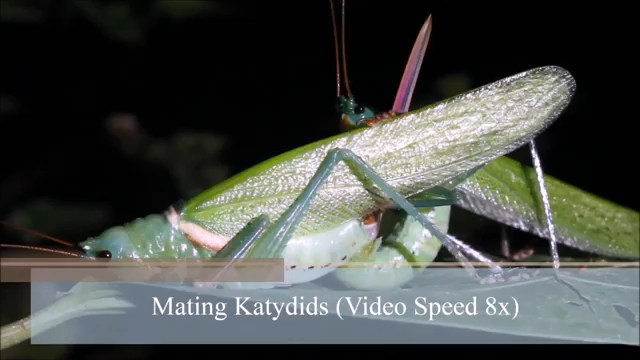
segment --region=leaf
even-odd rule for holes
[[[387,302],[396,303],[413,304],[417,297],[426,297],[428,302],[438,303],[457,302],[467,303],[475,296],[478,301],[478,310],[482,311],[480,302],[492,297],[503,302],[516,298],[520,312],[515,319],[507,316],[439,316],[432,320],[419,316],[378,316],[358,314],[354,317],[373,318],[380,320],[427,325],[436,325],[516,335],[543,337],[547,339],[640,345],[638,324],[620,314],[620,308],[626,309],[637,318],[639,305],[638,273],[636,269],[625,270],[607,269],[589,270],[577,275],[562,275],[563,279],[572,285],[585,297],[589,299],[592,310],[584,304],[573,291],[550,276],[534,278],[530,280],[492,285],[484,285],[473,282],[463,270],[457,271],[450,269],[431,269],[428,275],[420,277],[418,287],[397,291],[380,292],[356,291],[335,291],[312,284],[303,285],[296,288],[252,291],[181,288],[179,290],[228,298],[251,295],[252,300],[263,301],[288,302],[293,296],[316,297],[321,301],[335,303],[342,297],[349,296],[353,297],[366,296],[370,299],[380,294]],[[147,285],[167,287],[164,283]]]
[[[328,308],[337,319],[337,307],[333,306],[346,296],[352,297],[367,296],[370,300],[380,296],[383,301],[406,304],[408,310],[405,315],[377,316],[360,313],[350,315],[344,299],[340,308],[341,317],[365,318],[399,323],[427,326],[437,325],[448,328],[474,330],[499,334],[539,337],[538,341],[575,341],[639,345],[638,318],[638,269],[601,269],[578,272],[563,271],[562,279],[572,285],[589,301],[588,306],[568,287],[549,276],[540,276],[524,281],[500,283],[492,285],[482,285],[469,278],[462,269],[431,269],[418,279],[411,288],[384,292],[376,292],[333,289],[318,282],[303,284],[285,289],[248,290],[209,289],[187,287],[183,285],[158,283],[148,284],[80,283],[67,296],[33,316],[49,328],[75,317],[107,313],[115,311],[121,312],[132,304],[126,297],[126,286],[141,289],[145,287],[164,288],[186,293],[199,294],[201,301],[207,296],[231,299],[237,297],[249,296],[255,301],[290,302],[294,296],[304,296],[305,300],[315,297],[330,304]],[[447,302],[468,304],[475,298],[478,315],[472,316],[416,316],[413,312],[416,299],[423,297],[428,302],[441,305]],[[511,316],[487,316],[484,312],[487,308],[486,303],[491,297],[500,302],[511,302],[507,306]],[[175,321],[174,331],[180,331],[180,320],[172,316]],[[5,348],[5,326],[2,330],[2,347]],[[318,321],[318,317],[306,317],[309,322]],[[517,316],[513,317],[516,312],[514,299],[517,303]],[[500,311],[500,306],[496,303],[496,310]]]
[[[81,316],[107,314],[122,314],[124,309],[134,306],[122,297],[121,293],[115,289],[103,286],[98,283],[78,283],[68,294],[49,306],[24,319],[15,322],[2,327],[0,349],[5,349],[25,340],[45,330],[51,329],[67,321]]]

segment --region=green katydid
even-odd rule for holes
[[[570,101],[575,85],[573,77],[563,68],[549,66],[526,71],[439,103],[405,114],[374,127],[354,130],[301,147],[268,160],[240,173],[187,201],[182,209],[173,210],[163,215],[152,215],[108,230],[79,244],[87,257],[148,259],[171,258],[207,258],[212,257],[285,258],[285,284],[313,281],[346,263],[373,239],[361,220],[363,216],[394,203],[431,233],[472,272],[469,259],[490,263],[487,258],[438,229],[405,198],[435,187],[453,187],[481,165],[526,143],[552,123]],[[276,284],[250,283],[243,287],[270,287]],[[496,272],[503,271],[493,263]]]
[[[351,267],[347,265],[339,269],[334,273],[340,281],[354,287],[373,289],[380,289],[398,287],[412,279],[414,274],[413,264],[423,264],[419,268],[433,261],[441,247],[440,241],[414,219],[403,213],[390,234],[383,239],[378,238],[365,248],[363,252],[355,256],[352,261],[372,263],[370,267]],[[340,126],[346,130],[362,126],[373,126],[384,119],[388,119],[398,113],[407,111],[408,106],[398,103],[404,99],[410,99],[431,32],[431,16],[426,20],[417,37],[406,67],[396,98],[393,111],[376,114],[372,109],[359,105],[354,99],[350,90],[346,65],[345,34],[345,1],[341,0],[341,41],[338,40],[338,33],[333,0],[329,0],[334,37],[336,64],[337,109],[341,114]],[[436,207],[422,207],[417,210],[429,218],[443,232],[447,234],[451,207],[447,204],[453,202],[453,198],[442,199],[444,205]],[[369,228],[379,231],[382,220],[382,214],[377,212],[363,218]],[[345,95],[341,95],[341,72],[344,72],[345,88]],[[384,216],[394,216],[385,211]],[[446,195],[453,196],[452,192]]]
[[[413,205],[418,201],[431,206],[447,204],[448,189],[455,191],[458,205],[521,229],[541,233],[546,229],[539,224],[535,195],[530,192],[530,180],[535,179],[535,172],[501,156],[530,141],[553,122],[570,101],[576,83],[566,70],[552,66],[529,70],[430,106],[397,116],[374,127],[360,128],[304,146],[263,162],[213,187],[190,200],[181,208],[135,220],[130,223],[112,228],[79,244],[84,256],[98,258],[135,258],[140,260],[166,258],[284,257],[287,265],[285,283],[293,284],[316,279],[355,258],[371,245],[376,235],[362,217],[394,204],[408,214],[407,229],[427,229],[431,234],[413,257],[434,255],[442,244],[461,261],[469,259],[490,262],[446,233],[447,222]],[[619,207],[546,176],[560,239],[570,243],[575,237],[576,245],[604,253],[607,248],[615,254],[637,257],[637,213]],[[382,279],[376,284],[358,282],[365,280],[349,277],[347,283],[363,289],[390,285]],[[436,206],[436,214],[450,206]],[[252,283],[244,287],[272,286]],[[588,222],[579,221],[581,216],[587,216]],[[578,206],[571,212],[572,203]]]
[[[406,198],[428,191],[431,207],[442,203],[437,192],[443,188],[452,189],[482,165],[525,144],[550,125],[568,104],[574,92],[575,82],[567,70],[550,65],[520,73],[447,100],[396,117],[375,127],[355,129],[293,150],[263,162],[234,176],[187,201],[182,208],[137,219],[122,226],[117,226],[79,244],[84,257],[148,260],[174,258],[285,258],[285,284],[295,284],[314,280],[349,262],[377,237],[362,219],[366,215],[394,204],[430,233],[473,273],[468,259],[489,263],[498,274],[503,270],[482,255],[434,226],[430,218],[416,209]],[[280,284],[258,283],[225,284],[230,287],[239,285],[245,288],[271,287]],[[354,282],[355,287],[371,288],[370,284]]]
[[[359,129],[297,149],[267,161],[235,176],[188,201],[183,209],[173,210],[167,215],[153,215],[107,231],[80,244],[87,255],[96,257],[145,258],[232,256],[283,257],[288,264],[286,282],[295,283],[313,280],[345,263],[376,238],[377,232],[361,220],[363,216],[395,203],[438,240],[421,244],[412,254],[430,262],[442,243],[464,264],[468,257],[485,262],[490,260],[432,226],[429,217],[437,222],[439,217],[419,212],[403,198],[439,186],[454,186],[487,161],[512,150],[532,138],[557,116],[570,100],[574,86],[573,78],[562,68],[546,67],[519,74],[452,99],[400,117],[372,129]],[[442,203],[435,190],[429,190],[428,204],[434,206]],[[538,98],[541,102],[537,108],[517,102],[528,97]],[[479,101],[492,105],[478,111],[474,107]],[[253,245],[246,255],[236,249],[246,249]],[[512,108],[499,105],[505,99]],[[370,287],[366,284],[352,283],[356,287]],[[393,141],[393,146],[380,146]]]
[[[394,263],[395,270],[379,269],[374,265],[370,268],[350,269],[346,271],[339,270],[335,273],[340,280],[348,284],[367,283],[370,287],[377,288],[395,287],[411,279],[413,274],[408,262],[430,263],[435,257],[440,247],[438,240],[411,218],[405,216],[401,223],[397,224],[392,234],[383,241],[379,238],[375,243],[377,248],[369,247],[357,260],[379,263]],[[389,119],[398,113],[408,112],[409,106],[430,36],[432,23],[431,16],[428,17],[418,34],[410,55],[391,111],[377,114],[367,107],[359,105],[355,100],[349,88],[345,44],[345,0],[341,0],[341,36],[342,52],[340,49],[333,0],[329,0],[331,10],[335,47],[338,109],[341,113],[341,127],[348,129],[363,126],[374,126],[378,123]],[[455,193],[447,192],[447,198],[442,200],[446,205],[435,208],[420,208],[421,212],[435,220],[438,227],[446,233],[448,229],[451,206],[455,201]],[[553,258],[555,267],[559,267],[559,260],[548,198],[543,180],[538,180],[540,188],[551,241]],[[530,141],[532,156],[537,160],[536,173],[542,174],[534,143]],[[340,82],[341,67],[345,80],[345,95],[341,95]],[[371,227],[377,226],[381,219],[380,215],[375,213]],[[342,56],[342,68],[340,62],[340,52]],[[399,271],[397,267],[404,267],[403,271]],[[417,248],[424,251],[408,250]]]
[[[333,0],[329,0],[334,37],[336,61],[337,108],[341,115],[341,125],[345,130],[363,126],[374,126],[378,123],[389,119],[397,114],[408,111],[411,100],[431,34],[432,24],[432,18],[429,16],[418,33],[404,71],[391,111],[375,114],[373,110],[357,103],[351,93],[348,78],[345,43],[345,0],[341,0],[341,41],[338,40],[338,33]],[[383,246],[375,250],[382,253],[373,255],[370,250],[365,256],[377,259],[384,258],[387,262],[391,259],[398,264],[403,257],[397,249],[416,247],[418,242],[427,242],[434,250],[434,254],[423,254],[418,260],[422,262],[429,262],[434,258],[438,248],[437,239],[430,236],[424,236],[419,224],[412,222],[412,218],[406,218],[405,223],[397,226],[396,233],[390,235],[395,241],[391,244],[387,241],[378,243]],[[530,145],[535,165],[536,173],[548,231],[550,235],[552,254],[555,268],[559,267],[559,260],[556,243],[553,221],[539,158],[533,140]],[[451,206],[455,201],[455,192],[448,193],[449,205],[441,206],[437,208],[426,208],[420,209],[425,215],[429,214],[437,221],[439,228],[446,232],[448,228]],[[345,86],[345,95],[341,94],[341,72],[344,72]],[[368,274],[377,280],[380,278],[379,274],[364,270],[363,274]],[[350,282],[348,278],[340,275],[345,273],[339,271],[335,273],[344,281]],[[375,220],[380,220],[379,215]],[[342,53],[342,65],[340,59]]]
[[[287,267],[285,282],[290,284],[313,280],[344,264],[376,239],[377,231],[362,220],[363,216],[394,203],[408,214],[414,222],[434,236],[413,250],[415,256],[424,256],[426,263],[433,258],[441,243],[464,264],[470,257],[478,261],[490,261],[433,225],[430,220],[440,221],[429,212],[421,213],[404,198],[419,193],[426,197],[427,204],[434,206],[443,204],[438,192],[444,187],[454,187],[486,162],[516,148],[532,138],[555,118],[569,102],[574,88],[574,80],[563,68],[543,67],[519,74],[441,103],[399,117],[393,121],[368,129],[358,129],[289,152],[251,168],[204,192],[187,202],[183,209],[173,210],[164,215],[153,215],[107,231],[80,244],[88,256],[143,259],[175,257],[284,257]],[[532,98],[540,101],[536,104],[518,102]],[[480,101],[487,104],[482,110],[475,107]],[[354,287],[370,287],[354,281]],[[445,221],[448,207],[443,207]],[[505,100],[509,106],[500,105]]]
[[[559,242],[583,250],[620,257],[638,258],[640,216],[637,212],[621,207],[565,184],[549,176],[544,176],[533,140],[530,145],[535,169],[525,167],[506,157],[495,159],[458,185],[448,196],[450,203],[511,226],[547,238],[551,241],[554,266],[559,266],[556,244],[556,228]],[[381,121],[386,121],[396,114],[407,111],[431,31],[431,16],[423,25],[418,35],[405,69],[394,103],[392,111],[376,115],[372,110],[356,103],[349,88],[347,77],[344,44],[344,1],[342,1],[342,70],[345,76],[345,96],[340,93],[340,65],[338,39],[332,0],[330,0],[334,30],[338,87],[338,109],[342,112],[341,123],[345,128],[364,126],[374,126]],[[393,235],[396,242],[393,248],[381,248],[378,254],[367,253],[364,257],[370,260],[382,259],[399,261],[401,255],[395,250],[398,243],[411,247],[418,241],[426,242],[437,249],[437,239],[424,237],[418,229],[410,230],[409,219],[407,224],[399,226],[405,233]],[[447,229],[449,207],[443,206],[435,209],[420,209],[426,213],[435,212],[440,228]],[[412,203],[418,204],[423,200],[432,200],[434,195],[431,190],[411,196]],[[543,211],[542,218],[547,221],[540,221],[538,205],[541,201]],[[343,281],[352,282],[338,270],[337,274]],[[534,184],[538,184],[541,200],[535,192]],[[372,271],[361,271],[371,277]]]

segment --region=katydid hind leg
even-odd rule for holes
[[[530,154],[533,161],[533,166],[536,176],[536,184],[531,184],[537,187],[536,192],[542,208],[542,217],[541,221],[542,225],[546,227],[554,269],[558,269],[560,265],[555,228],[555,224],[553,220],[549,197],[544,180],[544,173],[541,164],[540,158],[536,148],[535,142],[533,140],[529,142]],[[515,261],[522,260],[532,255],[534,251],[532,246],[526,246],[512,254],[510,240],[506,234],[506,227],[502,225],[501,241],[502,255],[507,258]]]
[[[458,199],[457,192],[446,188],[437,186],[412,196],[407,199],[411,204],[413,206],[418,209],[423,209],[442,207],[454,205]],[[394,204],[387,206],[387,208],[392,208],[399,209],[398,205]]]
[[[544,179],[544,174],[542,169],[541,162],[536,149],[535,143],[532,139],[529,144],[530,146],[530,151],[536,175],[536,180],[541,202],[542,202],[544,218],[547,228],[554,269],[558,269],[560,265],[555,230],[555,226],[552,215],[549,198]]]
[[[397,204],[399,208],[415,219],[422,227],[426,229],[452,253],[473,276],[477,277],[477,273],[471,264],[469,264],[468,256],[475,260],[489,265],[495,272],[503,273],[501,268],[479,252],[460,241],[445,234],[434,226],[428,218],[417,210],[414,206],[387,183],[367,164],[359,157],[348,149],[332,149],[327,154],[311,179],[300,195],[276,221],[257,238],[252,240],[253,245],[248,250],[244,256],[250,258],[277,258],[281,256],[296,227],[303,218],[312,201],[321,187],[329,177],[335,167],[341,162],[345,162],[361,180],[367,180],[380,189],[384,195]],[[247,243],[242,237],[237,236],[234,240],[234,247],[245,248],[236,244]]]
[[[544,219],[546,223],[555,273],[555,280],[563,284],[569,288],[588,306],[591,311],[595,313],[594,309],[591,307],[589,299],[581,294],[579,290],[564,280],[560,278],[559,272],[560,264],[554,223],[550,206],[549,198],[544,179],[544,174],[542,170],[541,162],[533,140],[529,142],[530,150],[536,175],[536,179],[539,193],[542,202],[544,214]]]
[[[269,220],[267,215],[260,215],[249,222],[218,252],[212,257],[215,259],[224,259],[228,260],[224,267],[210,281],[205,283],[201,282],[194,282],[194,287],[215,287],[217,286],[216,282],[222,274],[235,264],[237,260],[243,258],[250,247],[256,243],[269,225]]]
[[[485,256],[462,242],[445,234],[437,228],[407,200],[385,181],[367,164],[359,157],[348,149],[332,149],[328,153],[312,178],[299,197],[285,212],[263,235],[254,248],[249,250],[248,256],[259,254],[265,257],[276,257],[282,253],[296,226],[302,219],[319,189],[327,179],[337,164],[343,161],[363,180],[369,180],[382,191],[384,195],[394,202],[409,215],[416,219],[419,223],[441,242],[462,264],[475,277],[477,273],[466,256],[470,256],[473,260],[487,264],[496,272],[503,273],[502,269]]]
[[[238,232],[214,257],[224,259],[222,258],[231,259],[230,263],[240,258],[244,257],[250,247],[259,239],[262,234],[269,226],[269,220],[266,215],[262,215],[253,219]]]

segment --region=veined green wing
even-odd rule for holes
[[[571,247],[604,255],[633,258],[640,256],[640,213],[618,205],[560,181],[545,174],[545,181],[547,189],[558,241]],[[536,175],[534,170],[506,157],[501,157],[490,162],[457,187],[458,205],[472,212],[525,231],[530,232],[549,239],[547,227],[538,219],[544,219],[542,207],[537,194]]]
[[[188,201],[181,215],[186,219],[199,223],[212,232],[230,238],[255,216],[266,213],[273,220],[285,211],[301,192],[318,168],[329,149],[336,148],[347,148],[360,156],[376,171],[402,194],[408,196],[437,185],[523,145],[552,123],[569,102],[574,91],[575,81],[567,71],[558,67],[541,67],[524,72],[401,116],[375,127],[355,130],[313,143],[275,157],[240,173]],[[321,189],[293,236],[315,233],[358,217],[378,208],[376,200],[344,163],[338,166]],[[369,190],[377,191],[366,184]]]

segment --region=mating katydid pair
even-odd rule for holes
[[[138,258],[284,257],[286,265],[285,283],[292,284],[314,280],[328,273],[369,249],[371,258],[384,260],[383,252],[370,246],[377,238],[377,227],[362,218],[393,205],[405,211],[409,216],[396,234],[400,238],[418,240],[414,249],[397,254],[427,262],[432,259],[442,243],[458,259],[465,262],[470,258],[489,263],[488,259],[446,234],[447,206],[457,204],[515,227],[546,235],[527,187],[520,191],[529,174],[507,159],[500,159],[502,167],[494,168],[495,159],[525,144],[550,125],[570,101],[576,83],[566,70],[556,67],[543,67],[521,73],[448,100],[382,122],[373,127],[356,129],[291,151],[257,165],[219,184],[188,201],[185,206],[162,215],[152,215],[109,230],[80,244],[88,257]],[[553,199],[575,201],[592,209],[577,209],[594,217],[593,208],[606,214],[595,222],[613,220],[601,231],[589,233],[589,224],[574,223],[571,215],[555,216],[560,241],[580,248],[621,256],[637,257],[637,232],[633,235],[633,217],[638,215],[548,178],[551,206],[555,214],[566,209],[555,204]],[[351,277],[351,271],[339,272],[339,277],[355,287],[370,288],[399,286],[409,278],[413,270],[407,267],[409,276],[383,278],[382,272],[373,272],[379,282],[374,284]],[[416,230],[420,234],[408,237],[402,232]],[[248,286],[271,286],[267,284],[244,284]],[[392,260],[398,258],[396,253],[388,253]],[[419,200],[421,208],[413,206]]]
[[[477,214],[524,231],[528,231],[551,240],[554,267],[559,265],[555,241],[583,250],[621,258],[637,258],[640,253],[640,213],[621,207],[561,182],[554,178],[543,174],[535,144],[531,140],[530,148],[535,170],[524,166],[504,156],[498,158],[488,163],[455,188],[455,194],[449,194],[450,198],[455,198],[455,204]],[[344,38],[344,0],[341,1],[342,19],[342,67],[338,54],[340,50],[332,0],[330,0],[335,38],[337,78],[338,107],[342,114],[342,124],[347,128],[373,125],[394,115],[408,110],[411,99],[431,32],[431,15],[425,22],[420,30],[409,58],[391,111],[375,115],[371,109],[357,104],[352,96],[347,78]],[[442,227],[448,226],[448,207],[440,207],[434,211],[441,214]],[[412,196],[414,204],[434,196],[428,192]],[[345,97],[340,92],[340,70],[341,66],[345,76]]]

